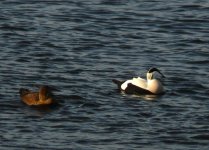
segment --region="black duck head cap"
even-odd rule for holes
[[[159,69],[155,68],[150,68],[148,71],[148,73],[152,73],[156,71],[157,72],[164,78],[166,77],[161,73]]]

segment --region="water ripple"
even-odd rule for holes
[[[80,1],[71,0],[41,1],[22,1],[14,0],[1,2],[0,9],[0,35],[1,53],[0,61],[1,65],[0,70],[1,85],[0,90],[0,123],[1,127],[0,136],[3,142],[0,147],[2,149],[140,149],[203,149],[208,150],[208,109],[209,103],[208,62],[208,11],[209,5],[207,1],[196,2],[198,1],[182,2],[173,0],[166,3],[162,0],[144,1],[120,1],[116,0]],[[163,81],[166,91],[165,95],[155,97],[128,95],[118,92],[111,80],[116,78],[123,80],[136,76],[146,77],[146,69],[154,66],[159,68],[167,77]],[[54,93],[61,104],[57,107],[40,108],[28,107],[21,102],[18,92],[20,87],[37,88],[33,85],[44,85],[49,85],[59,90]]]

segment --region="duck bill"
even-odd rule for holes
[[[161,73],[158,69],[158,73],[164,78],[167,78]]]

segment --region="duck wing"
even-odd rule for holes
[[[39,94],[37,92],[33,92],[26,90],[21,90],[20,95],[22,101],[28,105],[36,105],[39,100]]]
[[[153,94],[153,93],[147,90],[137,86],[131,83],[130,82],[125,90],[125,93],[130,94],[143,94],[141,95]]]

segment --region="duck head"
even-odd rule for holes
[[[166,77],[161,73],[159,69],[155,68],[150,68],[147,73],[147,80],[152,80],[153,78],[153,74],[155,71],[159,73],[164,79]]]
[[[51,91],[49,86],[41,86],[39,90],[39,99],[40,101],[44,101],[51,97]]]

